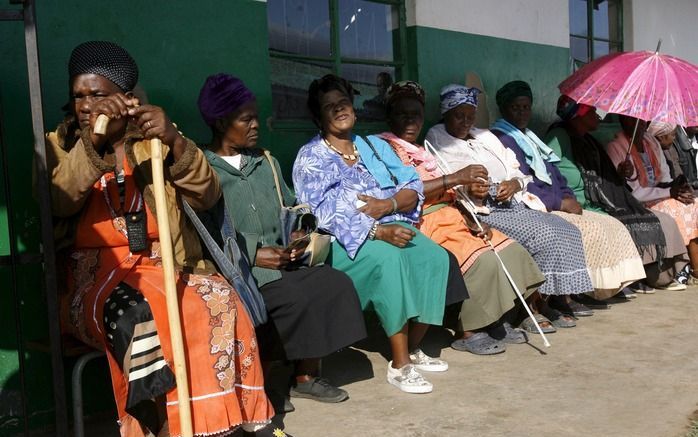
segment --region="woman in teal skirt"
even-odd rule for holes
[[[356,288],[363,308],[375,311],[390,341],[393,360],[388,364],[387,381],[407,393],[426,393],[432,391],[432,386],[418,371],[445,371],[449,367],[445,361],[425,355],[418,347],[429,325],[442,325],[445,305],[463,300],[467,295],[454,257],[410,225],[418,221],[424,197],[422,184],[413,167],[404,166],[387,143],[375,136],[364,138],[351,134],[356,119],[353,108],[353,88],[348,81],[333,75],[328,75],[310,84],[308,106],[321,133],[300,149],[294,165],[293,178],[298,201],[309,204],[317,218],[321,229],[333,235],[332,266],[348,274]],[[448,281],[454,269],[456,280]]]

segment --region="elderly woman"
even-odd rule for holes
[[[566,180],[580,205],[586,210],[606,213],[622,222],[630,234],[642,258],[650,288],[641,283],[637,283],[630,286],[644,293],[657,285],[666,285],[672,281],[674,269],[680,270],[686,263],[686,249],[682,241],[676,222],[668,215],[648,209],[635,199],[608,156],[604,147],[590,134],[598,128],[600,121],[594,107],[577,103],[565,95],[558,99],[557,113],[561,120],[551,126],[544,140],[560,159],[555,165]]]
[[[533,177],[527,186],[528,192],[537,196],[544,204],[545,210],[561,217],[575,226],[581,231],[586,259],[596,299],[606,299],[618,293],[620,289],[640,279],[644,279],[645,275],[641,259],[630,235],[621,222],[612,217],[583,209],[554,163],[561,159],[527,127],[531,119],[532,93],[529,85],[522,81],[512,81],[500,88],[495,97],[502,117],[495,122],[491,129],[505,147],[514,152],[519,163],[519,170],[525,175]]]
[[[274,414],[263,390],[262,372],[253,326],[235,290],[204,260],[195,230],[176,205],[185,200],[198,210],[205,210],[217,203],[220,193],[217,177],[196,145],[180,134],[161,108],[150,105],[139,106],[131,91],[139,78],[136,64],[124,49],[109,42],[87,42],[73,49],[69,64],[72,115],[48,137],[48,154],[51,174],[53,214],[59,219],[58,229],[71,229],[74,237],[66,251],[68,324],[83,341],[107,351],[122,436],[180,435],[175,379],[170,367],[173,360],[164,294],[163,275],[155,214],[167,214],[171,227],[190,389],[193,429],[196,436],[230,432],[241,425],[247,431],[273,432],[264,426]],[[165,157],[168,211],[155,211],[148,139],[161,138]],[[106,114],[111,120],[105,136],[92,133],[98,114]]]
[[[480,232],[470,216],[459,211],[453,186],[469,186],[477,175],[486,175],[484,168],[477,165],[464,168],[455,173],[447,174],[440,170],[433,155],[416,143],[424,122],[425,92],[418,83],[410,81],[397,82],[389,88],[386,97],[387,121],[391,131],[379,135],[387,141],[405,165],[414,166],[424,185],[425,200],[419,230],[456,256],[470,296],[461,306],[457,332],[459,338],[451,344],[453,348],[483,355],[503,352],[507,343],[520,343],[525,341],[524,335],[512,328],[509,321],[503,321],[503,316],[513,308],[517,297],[511,285],[486,241],[488,238],[509,269],[520,291],[526,296],[541,297],[534,290],[546,280],[531,257],[522,246],[499,232],[483,225],[484,232]]]
[[[636,199],[652,210],[661,212],[670,216],[676,221],[688,253],[692,269],[698,268],[698,205],[694,201],[693,191],[684,177],[671,178],[670,171],[660,145],[653,136],[647,133],[647,121],[620,115],[619,119],[622,129],[607,146],[607,152],[618,171],[625,179]],[[685,289],[684,285],[674,282],[667,287],[678,290]],[[697,283],[692,275],[689,283]],[[634,133],[634,139],[630,145]]]
[[[482,165],[487,171],[487,179],[483,178],[467,187],[468,195],[476,201],[484,203],[480,210],[480,219],[513,238],[526,248],[533,257],[546,278],[546,282],[538,289],[541,294],[566,298],[573,295],[592,291],[593,287],[588,273],[579,230],[562,218],[537,210],[541,205],[541,201],[524,190],[531,178],[520,171],[518,162],[513,152],[505,148],[490,131],[473,127],[477,105],[477,89],[456,85],[448,85],[441,90],[441,112],[445,120],[430,129],[426,139],[455,170],[472,165]],[[552,319],[555,327],[573,327],[575,322],[569,315]],[[495,192],[489,193],[488,178],[497,183]]]
[[[417,370],[445,371],[448,367],[446,362],[426,356],[418,347],[430,324],[442,325],[445,305],[463,300],[466,295],[463,281],[459,278],[457,264],[455,268],[456,279],[447,290],[450,266],[449,254],[413,227],[419,220],[423,196],[421,181],[413,168],[403,165],[387,143],[376,137],[361,138],[352,133],[356,117],[353,108],[354,89],[348,81],[333,75],[327,75],[312,83],[309,89],[308,107],[321,133],[301,148],[294,164],[293,178],[297,196],[301,202],[308,203],[319,219],[321,228],[335,236],[336,240],[332,247],[332,266],[348,274],[354,282],[363,308],[375,311],[390,341],[392,356],[387,373],[387,381],[407,393],[424,393],[432,391],[432,385]]]
[[[265,361],[284,358],[295,362],[295,383],[290,396],[308,398],[324,402],[339,402],[348,398],[347,391],[331,386],[327,380],[318,377],[320,358],[364,338],[366,334],[361,310],[355,290],[350,279],[343,273],[328,266],[300,268],[295,259],[300,257],[304,248],[290,250],[282,246],[281,226],[279,221],[281,206],[278,201],[277,190],[283,193],[284,203],[291,206],[295,204],[295,198],[281,177],[276,187],[274,173],[281,173],[276,159],[268,160],[262,150],[257,147],[259,122],[255,96],[240,79],[223,73],[208,77],[200,92],[198,106],[204,121],[211,127],[213,138],[204,155],[218,175],[227,211],[235,225],[239,240],[253,266],[252,271],[271,318],[269,325],[258,330],[262,357]],[[218,230],[224,218],[219,209],[209,212]],[[273,354],[273,341],[278,333],[284,354]]]

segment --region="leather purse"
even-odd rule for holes
[[[291,249],[294,245],[302,245],[307,239],[307,245],[303,254],[300,260],[301,265],[310,267],[324,264],[329,254],[331,247],[331,235],[322,234],[317,231],[317,217],[311,213],[309,205],[302,204],[291,207],[285,206],[280,186],[280,180],[271,156],[268,150],[264,150],[264,154],[272,170],[276,190],[280,206],[280,218],[282,234],[282,242],[287,249]],[[303,237],[293,240],[290,238],[293,231],[302,231],[306,233]]]

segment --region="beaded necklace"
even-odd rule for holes
[[[344,158],[345,160],[350,161],[356,161],[358,154],[359,154],[355,144],[353,143],[352,142],[353,149],[353,153],[351,154],[346,154],[342,152],[332,145],[325,137],[322,138],[325,144],[332,150]]]

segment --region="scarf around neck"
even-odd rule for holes
[[[526,158],[526,162],[531,168],[537,178],[549,185],[552,185],[552,180],[546,168],[545,162],[555,163],[560,161],[560,159],[551,148],[541,141],[530,129],[526,128],[523,132],[513,125],[500,117],[493,125],[491,129],[500,131],[512,137],[523,151]]]

